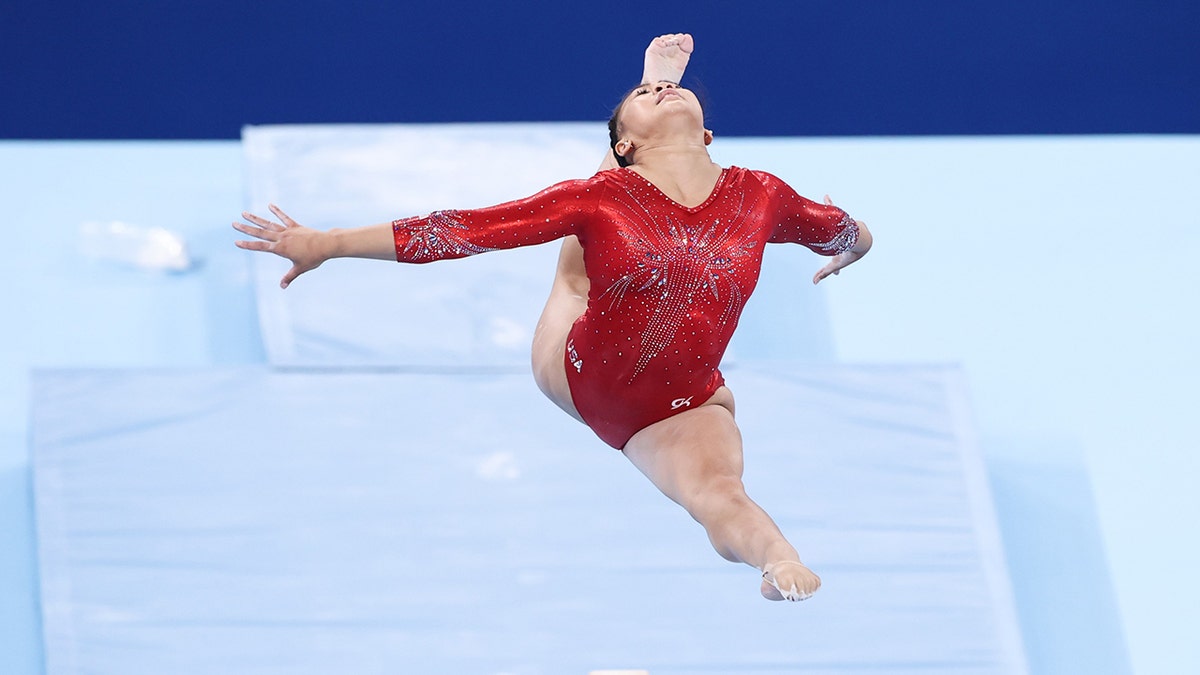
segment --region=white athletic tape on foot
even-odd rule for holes
[[[801,593],[795,583],[792,584],[791,589],[786,591],[778,584],[773,571],[764,570],[762,578],[766,581],[780,593],[783,599],[794,602],[803,601],[812,597],[814,593]],[[803,566],[803,564],[790,561],[782,561],[771,566],[790,563]]]

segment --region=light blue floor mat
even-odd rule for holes
[[[526,373],[462,374],[264,370],[148,371],[43,371],[34,377],[33,456],[48,675],[199,673],[392,673],[581,674],[597,668],[646,668],[652,673],[1021,673],[1024,666],[997,530],[958,370],[936,368],[789,367],[730,368],[747,447],[747,486],[825,580],[814,600],[798,605],[762,601],[755,570],[719,560],[698,525],[654,489],[623,457],[543,400]]]
[[[768,263],[727,361],[802,356],[825,363],[838,356],[864,362],[961,362],[969,374],[1032,673],[1192,672],[1195,653],[1186,647],[1198,605],[1188,580],[1196,546],[1177,532],[1178,514],[1192,512],[1197,417],[1181,413],[1196,375],[1195,319],[1185,311],[1197,229],[1185,201],[1196,176],[1196,137],[1030,139],[721,139],[713,148],[717,161],[769,169],[816,196],[826,190],[866,217],[880,237],[869,263],[815,290],[804,281],[819,260],[787,245],[767,249],[795,259]],[[2,187],[16,256],[1,274],[15,291],[3,297],[18,326],[4,334],[0,476],[0,673],[41,675],[42,645],[26,441],[28,368],[226,368],[263,360],[247,283],[250,255],[232,248],[228,222],[243,206],[238,144],[182,142],[0,142],[7,175]],[[432,127],[418,129],[435,146],[448,138],[496,139],[447,168],[449,153],[335,156],[345,171],[323,171],[317,162],[307,190],[291,191],[287,200],[325,214],[346,214],[377,197],[411,194],[389,168],[415,162],[410,172],[459,172],[455,188],[491,189],[495,176],[515,175],[509,153],[522,125],[490,125],[479,133]],[[98,219],[167,226],[185,233],[203,263],[193,274],[165,278],[79,260],[78,223]],[[405,266],[364,263],[386,276],[385,287],[368,286],[350,322],[310,323],[318,332],[299,337],[325,364],[361,349],[366,321],[394,296],[431,282],[433,267],[419,270],[420,283],[398,282]],[[1032,230],[1053,233],[1061,223],[1087,222],[1083,248],[1031,273],[1016,273],[1043,258],[1013,252],[1029,243],[1006,225],[1030,214]],[[1136,254],[1120,226],[1130,218],[1175,243],[1155,253],[1153,269],[1129,273]],[[804,291],[828,292],[830,311],[756,311],[784,307],[799,278]],[[474,303],[456,315],[424,316],[432,335],[496,307]],[[425,208],[401,204],[361,214],[370,222]],[[537,312],[549,282],[549,271],[538,266],[530,312]],[[596,163],[590,144],[564,175],[588,174]],[[318,342],[326,326],[347,327],[350,343]],[[332,262],[306,283],[309,289],[334,282]],[[435,209],[462,196],[421,190]],[[393,312],[375,341],[404,331]],[[1135,207],[1112,209],[1112,194],[1138,195]],[[289,300],[305,285],[281,293],[274,285],[281,270],[268,281],[273,297]],[[316,136],[359,130],[319,128],[296,131]],[[962,253],[953,262],[933,253],[946,245]],[[313,225],[358,224],[359,215],[344,221],[318,218]],[[997,207],[989,195],[1021,195]],[[524,347],[512,349],[513,361],[526,364]],[[289,162],[275,159],[281,177]]]

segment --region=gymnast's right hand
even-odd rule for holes
[[[280,288],[286,288],[298,275],[316,268],[331,257],[331,242],[328,233],[305,227],[297,223],[278,207],[272,204],[268,207],[279,218],[280,224],[245,211],[241,216],[254,225],[237,222],[232,223],[235,229],[256,239],[248,241],[242,240],[234,242],[238,247],[249,250],[270,252],[292,261],[293,266],[281,279]]]

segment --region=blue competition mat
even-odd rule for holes
[[[625,459],[544,400],[526,373],[460,374],[312,371],[43,371],[34,377],[33,455],[48,675],[199,673],[439,673],[578,674],[601,668],[646,668],[652,673],[1024,673],[1025,666],[995,522],[958,370],[938,368],[790,367],[730,368],[746,445],[747,485],[825,582],[819,595],[800,605],[762,601],[755,570],[724,562],[711,550],[701,528],[651,486]]]

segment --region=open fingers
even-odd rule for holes
[[[284,229],[282,225],[270,220],[245,211],[243,211],[241,216],[245,219],[264,229],[272,231],[280,231]]]
[[[276,231],[260,227],[257,227],[238,222],[231,223],[235,229],[250,236],[269,241],[274,241],[277,235]]]
[[[251,241],[239,240],[234,242],[236,246],[243,249],[250,250],[271,252],[273,244],[271,242],[263,241]]]
[[[299,225],[277,206],[273,204],[269,204],[269,209],[283,222],[286,227],[295,227]]]
[[[832,263],[820,269],[813,277],[813,285],[817,284],[822,280],[832,275],[839,275],[841,267],[836,266],[836,264]]]
[[[276,229],[269,229],[261,227],[257,227],[238,222],[231,223],[235,229],[247,235],[269,242],[277,241],[278,237],[278,232],[283,229],[276,225]],[[256,242],[246,242],[249,243],[258,243]],[[264,249],[255,249],[258,250],[266,250]]]

